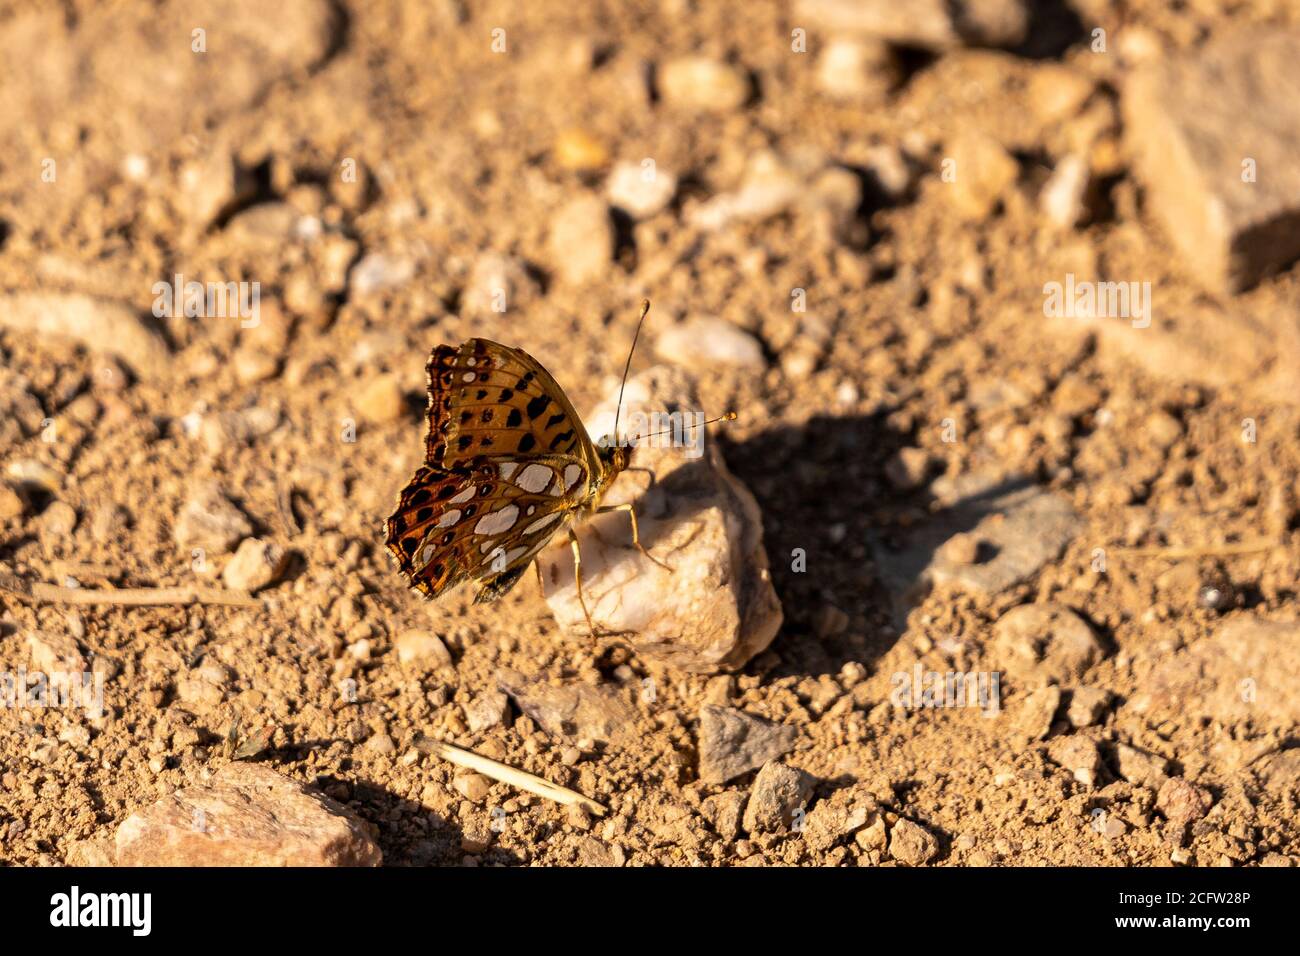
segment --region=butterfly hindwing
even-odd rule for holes
[[[491,600],[505,592],[531,560],[541,550],[585,496],[590,476],[584,463],[566,456],[541,456],[525,461],[478,459],[472,464],[446,469],[427,465],[420,468],[402,493],[396,510],[387,522],[387,543],[412,585],[434,598],[466,580],[489,578],[477,600]]]
[[[427,367],[429,397],[426,463],[447,468],[482,457],[526,459],[532,456],[568,455],[594,465],[597,456],[579,416],[552,377],[537,361],[522,351],[477,337],[456,347],[444,345],[433,349]]]

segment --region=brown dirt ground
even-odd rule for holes
[[[1042,124],[1024,104],[1027,82],[1048,60],[971,50],[923,58],[888,103],[871,109],[834,105],[816,90],[809,59],[790,53],[791,18],[780,3],[349,3],[278,14],[240,2],[209,18],[214,64],[195,65],[186,46],[198,13],[75,0],[50,13],[45,3],[0,3],[0,61],[9,64],[0,133],[0,285],[7,290],[80,290],[149,310],[151,284],[174,273],[262,281],[263,327],[245,332],[234,319],[165,319],[175,356],[166,370],[117,382],[99,350],[38,333],[0,330],[4,376],[34,399],[0,434],[0,460],[37,459],[64,476],[60,489],[0,524],[0,562],[22,579],[132,587],[193,583],[189,552],[173,542],[172,523],[195,480],[216,478],[265,535],[296,553],[290,577],[264,593],[266,608],[75,608],[0,597],[0,670],[24,665],[29,630],[73,635],[87,653],[116,661],[104,720],[49,710],[0,712],[0,861],[58,865],[158,796],[199,778],[233,714],[276,724],[270,761],[284,773],[319,784],[377,826],[387,864],[693,864],[873,862],[855,843],[815,852],[794,834],[725,841],[695,811],[714,788],[695,780],[695,724],[708,680],[593,651],[556,628],[530,578],[497,606],[471,607],[464,593],[432,605],[402,586],[383,547],[381,524],[423,449],[422,368],[431,345],[484,334],[535,354],[585,409],[616,383],[641,295],[652,297],[659,323],[690,313],[720,316],[758,336],[772,361],[765,374],[697,367],[704,408],[742,412],[721,437],[728,462],[759,498],[786,623],[769,651],[734,677],[732,703],[801,730],[792,762],[820,778],[819,795],[852,780],[940,837],[938,864],[1168,865],[1152,790],[1104,774],[1090,789],[1016,734],[1013,709],[1026,690],[1009,681],[1001,720],[960,709],[899,713],[887,705],[891,674],[913,667],[989,669],[991,625],[1012,605],[1051,598],[1076,608],[1108,647],[1085,681],[1116,696],[1091,738],[1155,750],[1227,806],[1189,845],[1191,861],[1249,863],[1298,852],[1295,794],[1270,793],[1219,753],[1224,739],[1245,746],[1276,731],[1184,717],[1156,722],[1125,707],[1153,666],[1208,638],[1230,614],[1293,620],[1300,563],[1295,504],[1300,414],[1286,402],[1159,376],[1041,318],[1041,286],[1083,253],[1169,289],[1169,313],[1200,296],[1140,207],[1140,189],[1119,167],[1097,220],[1063,240],[1046,233],[1032,196],[1038,171],[1070,123]],[[867,541],[884,528],[902,534],[931,510],[924,493],[896,491],[883,466],[904,445],[927,448],[950,477],[995,466],[1062,491],[1081,512],[1084,530],[1030,582],[990,597],[939,589],[895,630]],[[1018,150],[1023,180],[987,221],[957,221],[929,167],[899,202],[868,202],[859,236],[830,240],[798,212],[708,235],[683,225],[683,208],[734,185],[755,150],[812,148],[856,166],[872,144],[901,144],[931,167],[954,130],[975,123]],[[557,206],[601,181],[560,167],[551,151],[558,134],[582,127],[617,159],[650,157],[683,177],[675,205],[625,232],[605,280],[573,288],[554,280],[545,234]],[[502,666],[556,680],[657,682],[631,744],[591,748],[574,767],[526,717],[475,735],[465,730],[462,706],[493,686]],[[481,805],[461,798],[447,764],[402,759],[415,732],[440,736],[568,785],[612,805],[611,817],[584,830],[560,808],[496,785]],[[692,51],[742,62],[758,81],[751,104],[716,115],[677,114],[647,94],[644,65]],[[1090,2],[1087,18],[1145,28],[1175,49],[1242,22],[1300,22],[1279,3]],[[492,249],[529,262],[537,288],[506,315],[468,316],[459,306],[470,265]],[[178,196],[187,163],[224,149],[253,184],[236,204],[195,225]],[[1093,549],[1258,540],[1268,548],[1233,558],[1114,560],[1106,576],[1091,570]],[[274,407],[281,423],[266,436],[210,444],[185,433],[187,414]],[[262,239],[230,226],[243,210],[276,200],[320,218],[321,240]],[[413,279],[384,293],[358,297],[339,279],[342,267],[374,250],[413,260]],[[804,333],[788,303],[797,286],[831,331],[811,373],[786,373],[780,359]],[[1068,27],[1046,52],[1097,80],[1096,110],[1114,116],[1111,72]],[[392,638],[406,628],[431,628],[451,649],[455,665],[430,672],[398,663]],[[204,659],[223,661],[235,675],[218,705],[182,703],[176,685]],[[391,372],[411,399],[398,420],[370,422],[357,409],[368,384]],[[1300,271],[1293,269],[1239,298],[1257,313],[1295,317]],[[1172,585],[1227,578],[1237,599],[1228,612],[1204,609]],[[461,832],[483,828],[496,805],[509,822],[487,853],[466,854]],[[1089,825],[1097,806],[1123,818],[1128,832],[1108,839]],[[54,498],[77,510],[72,534],[42,520]],[[250,351],[276,359],[270,378],[240,381]],[[345,156],[366,170],[362,188],[342,187],[335,171]],[[145,157],[149,172],[133,179],[120,171],[127,152]],[[489,31],[507,25],[511,52],[491,54]],[[230,54],[220,44],[235,34],[267,49]],[[40,183],[43,156],[61,159],[58,182]],[[1262,422],[1258,444],[1240,442],[1240,421]],[[357,679],[358,701],[340,702],[338,681]],[[820,626],[830,605],[848,615],[843,628]],[[807,549],[807,573],[789,570],[792,549]],[[58,421],[58,441],[41,440],[42,417]],[[944,419],[960,423],[960,441],[941,441]],[[344,419],[359,421],[355,443],[340,440]],[[105,516],[116,503],[126,514],[120,533]]]

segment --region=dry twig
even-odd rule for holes
[[[421,752],[437,756],[459,766],[473,770],[493,779],[565,805],[578,805],[596,815],[604,815],[607,811],[603,805],[579,793],[534,775],[447,743],[420,736],[414,742],[415,748]]]

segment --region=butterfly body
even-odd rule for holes
[[[563,530],[597,511],[605,491],[628,464],[631,449],[612,442],[593,443],[571,403],[550,374],[526,352],[477,337],[456,346],[437,346],[427,365],[429,397],[425,461],[401,493],[396,510],[386,523],[386,542],[412,587],[435,599],[465,581],[482,581],[475,603],[495,600],[509,591],[545,545]]]

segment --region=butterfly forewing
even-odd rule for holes
[[[430,397],[426,462],[447,467],[482,457],[522,460],[537,455],[568,455],[581,459],[591,470],[597,461],[596,452],[577,414],[550,374],[527,353],[477,337],[455,347],[442,345],[433,350],[427,368]]]

